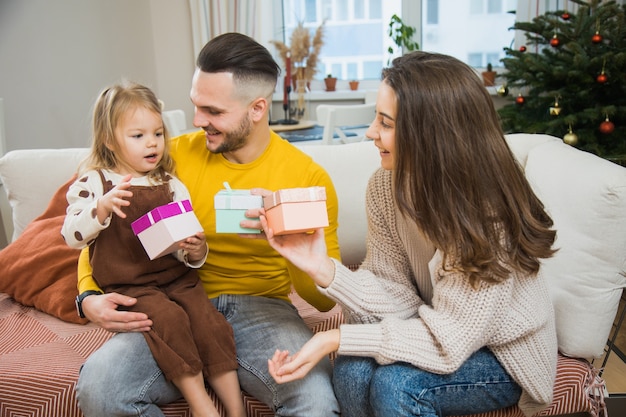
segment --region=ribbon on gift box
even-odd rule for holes
[[[188,212],[193,211],[192,205],[189,200],[182,200],[166,204],[155,208],[131,223],[131,228],[136,235],[160,221],[164,219]]]
[[[326,196],[325,187],[315,186],[314,187],[296,188],[283,189],[275,191],[270,195],[264,197],[263,200],[266,210],[282,203],[304,202],[315,201],[326,201]]]

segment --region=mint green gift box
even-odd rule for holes
[[[247,218],[245,215],[246,210],[253,208],[261,208],[263,204],[262,196],[254,195],[250,194],[250,190],[239,190],[227,188],[219,191],[214,198],[214,203],[216,215],[216,233],[260,233],[259,229],[242,228],[239,223],[243,220],[254,220],[254,218]]]

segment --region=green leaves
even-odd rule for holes
[[[398,15],[394,14],[391,18],[388,28],[388,34],[398,48],[402,51],[406,50],[409,51],[419,50],[419,44],[411,39],[416,32],[416,28],[406,25]],[[387,51],[391,54],[394,54],[394,49],[390,46]]]

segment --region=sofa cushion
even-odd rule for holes
[[[49,203],[48,208],[28,226],[17,239],[0,252],[0,292],[6,293],[22,304],[33,307],[66,321],[76,323],[86,323],[87,319],[79,319],[73,302],[77,294],[77,262],[80,251],[69,247],[62,238],[61,231],[67,206],[66,193],[71,184],[75,179],[75,175],[56,191]]]
[[[310,156],[327,171],[332,180],[336,190],[339,202],[338,235],[339,245],[341,250],[342,262],[347,265],[361,264],[365,256],[365,244],[367,232],[367,222],[365,208],[365,195],[368,181],[373,172],[380,167],[380,156],[372,141],[364,141],[354,143],[338,145],[299,145],[298,147]]]
[[[88,153],[88,148],[71,148],[67,149],[14,150],[9,152],[0,159],[0,178],[7,194],[12,211],[13,227],[12,241],[16,239],[30,222],[44,211],[55,190],[75,173],[80,162]],[[6,218],[5,224],[9,222]]]
[[[505,135],[505,138],[509,147],[522,167],[525,167],[530,150],[539,145],[549,142],[563,142],[558,138],[550,135],[542,134],[514,133],[516,134],[509,134]]]
[[[543,268],[555,307],[557,330],[560,351],[566,355],[585,358],[595,358],[601,356],[617,311],[622,290],[626,285],[626,278],[623,274],[626,268],[626,169],[601,158],[576,149],[559,141],[552,141],[530,148],[525,173],[537,195],[543,202],[554,221],[557,237],[555,245],[559,250],[553,258],[545,260]]]

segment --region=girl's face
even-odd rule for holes
[[[397,108],[397,100],[395,92],[383,81],[380,85],[377,96],[376,107],[376,115],[374,120],[366,132],[366,136],[373,139],[375,145],[379,150],[381,158],[381,167],[387,170],[391,170],[394,168],[395,152],[395,124]]]
[[[156,168],[162,159],[165,145],[163,121],[160,114],[139,105],[126,113],[121,119],[115,130],[115,137],[118,148],[118,173],[123,175],[130,174],[134,177],[143,176]]]

